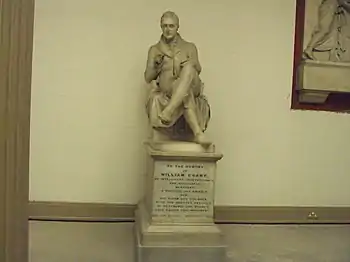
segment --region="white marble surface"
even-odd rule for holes
[[[350,63],[338,63],[326,62],[308,61],[301,65],[301,73],[300,78],[301,82],[300,88],[304,90],[322,91],[331,92],[343,92],[350,93]]]
[[[177,161],[155,161],[154,177],[153,204],[152,216],[154,221],[167,222],[189,222],[196,223],[213,221],[214,213],[213,207],[214,203],[214,189],[216,162],[199,162]]]
[[[195,143],[183,141],[174,141],[158,142],[152,141],[152,146],[157,150],[168,152],[196,152],[200,153],[207,152],[214,152],[215,150],[215,145],[213,144],[207,147],[203,147],[202,145]]]

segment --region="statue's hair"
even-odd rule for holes
[[[179,18],[176,14],[175,12],[171,11],[166,11],[161,17],[160,21],[162,24],[162,20],[165,18],[170,17],[168,18],[173,18],[176,22],[178,26],[179,24]]]

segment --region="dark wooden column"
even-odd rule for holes
[[[31,77],[33,34],[34,6],[34,0],[0,0],[0,262],[28,262],[28,212],[29,166],[30,106],[31,92]]]

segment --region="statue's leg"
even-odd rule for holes
[[[187,100],[186,98],[185,105],[184,116],[194,135],[194,140],[195,142],[203,145],[207,145],[211,144],[206,138],[199,124],[199,122],[197,116],[195,112],[195,104],[193,94],[190,94],[188,98]]]
[[[174,87],[172,95],[168,104],[164,110],[163,110],[159,116],[162,122],[166,123],[170,123],[172,115],[177,108],[179,106],[182,104],[184,99],[188,96],[192,83],[194,79],[197,75],[197,73],[194,68],[191,64],[186,64],[182,69],[180,73],[179,79],[178,79],[175,87]]]

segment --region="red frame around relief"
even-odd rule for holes
[[[342,112],[350,110],[350,94],[345,93],[331,94],[328,97],[325,103],[321,104],[300,103],[298,98],[297,81],[297,68],[300,63],[302,58],[303,46],[304,26],[305,16],[305,0],[296,0],[295,34],[294,39],[294,51],[293,70],[292,93],[291,105],[291,109],[312,110],[321,111],[325,111]]]

